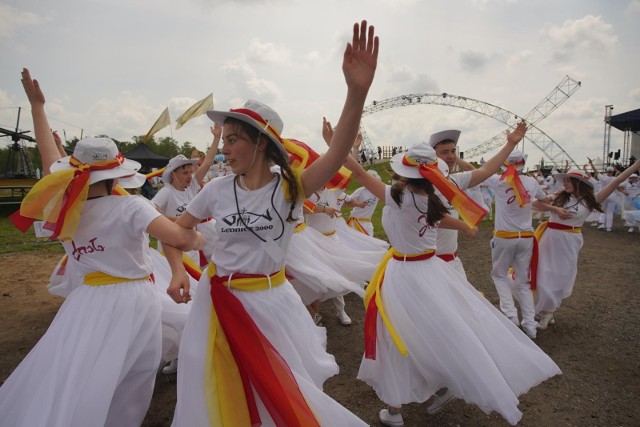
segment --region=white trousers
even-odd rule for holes
[[[514,292],[519,302],[522,318],[521,324],[523,328],[528,329],[536,328],[537,323],[534,319],[534,302],[529,280],[530,265],[533,247],[533,237],[509,239],[494,237],[491,242],[493,267],[491,274],[500,299],[500,309],[509,318],[518,318],[513,296]],[[513,291],[510,282],[509,270],[512,266],[514,272]]]

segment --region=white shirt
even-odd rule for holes
[[[530,202],[521,208],[517,203],[513,188],[505,182],[500,180],[500,175],[493,175],[485,181],[494,191],[495,205],[495,229],[506,231],[533,231],[532,222],[532,205]],[[532,202],[534,199],[543,200],[546,196],[535,179],[525,175],[519,175],[523,185]]]
[[[178,217],[182,215],[190,201],[193,199],[201,188],[194,176],[189,186],[183,191],[178,190],[170,184],[165,185],[162,189],[161,188],[151,201],[167,216],[173,216]]]
[[[196,196],[187,207],[187,211],[196,218],[202,219],[212,217],[216,219],[216,232],[218,237],[212,247],[212,261],[216,264],[218,275],[227,275],[236,272],[251,274],[270,274],[280,270],[284,265],[284,257],[278,263],[268,254],[269,250],[264,248],[263,240],[278,246],[284,255],[286,252],[289,241],[294,231],[295,223],[286,222],[291,204],[285,198],[282,187],[283,181],[279,174],[274,174],[273,180],[262,188],[255,190],[244,190],[234,182],[235,176],[226,176],[215,179],[206,185]],[[254,233],[246,228],[251,227]]]
[[[343,190],[335,189],[325,189],[319,194],[319,198],[314,192],[309,199],[319,207],[330,207],[339,210],[339,204],[338,200]],[[318,214],[307,215],[306,219],[307,225],[323,233],[330,233],[335,231],[335,218],[332,218],[322,213],[316,213]]]
[[[92,272],[103,272],[113,276],[133,279],[147,277],[152,271],[152,264],[149,252],[149,241],[146,229],[152,221],[161,215],[152,204],[140,196],[106,196],[91,200],[87,200],[82,212],[74,239],[63,243],[66,253],[75,260],[79,273],[83,275]]]
[[[377,204],[379,199],[375,196],[368,190],[364,187],[360,187],[352,193],[350,197],[351,201],[362,202],[366,202],[366,206],[362,208],[358,207],[354,207],[351,211],[350,216],[357,218],[366,218],[370,219],[375,211]]]
[[[452,254],[456,252],[458,247],[458,231],[442,228],[438,228],[437,233],[437,254]],[[472,174],[471,170],[453,174],[449,175],[449,180],[460,189],[464,190],[468,188]],[[452,217],[458,219],[459,215],[457,211],[437,189],[436,194],[438,195]]]
[[[402,200],[402,205],[398,206],[391,196],[390,190],[391,186],[386,186],[385,191],[385,209],[383,209],[382,224],[392,246],[402,253],[407,254],[415,254],[423,252],[427,250],[436,248],[436,237],[437,223],[434,227],[427,224],[428,197],[406,191],[404,192]]]

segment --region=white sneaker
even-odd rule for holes
[[[630,227],[628,230],[629,234],[630,233],[634,232],[634,227]]]
[[[556,323],[553,312],[551,314],[551,319],[549,321],[549,325],[555,325]]]
[[[610,228],[606,228],[607,233],[608,232],[611,232],[613,230]]]
[[[444,394],[440,395],[436,394],[432,404],[427,408],[427,412],[430,416],[436,414],[442,410],[446,406],[456,400],[458,399],[454,394],[445,387],[440,390],[447,390]]]
[[[177,372],[178,366],[178,359],[175,359],[171,361],[165,366],[161,370],[163,374],[168,375],[174,374]]]
[[[523,327],[523,330],[528,337],[533,340],[535,340],[537,336],[537,331],[536,327],[531,328],[529,327]]]
[[[547,329],[550,322],[553,317],[553,313],[549,312],[542,312],[541,315],[542,313],[539,323],[538,321],[537,329],[541,330],[545,330]]]
[[[404,426],[402,415],[400,413],[396,414],[391,414],[388,409],[382,409],[379,413],[379,418],[382,424],[386,426],[396,427],[400,427]]]
[[[605,227],[605,225],[603,224],[599,224],[597,228],[600,229],[604,229]]]
[[[346,326],[351,324],[353,322],[344,310],[337,314],[339,320],[341,324]]]

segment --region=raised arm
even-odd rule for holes
[[[54,138],[46,116],[44,107],[45,103],[45,98],[38,81],[31,78],[28,68],[23,68],[21,75],[21,81],[31,106],[35,137],[37,146],[42,160],[43,171],[43,176],[50,173],[50,166],[57,160],[62,157],[56,146]]]
[[[209,128],[213,136],[213,140],[212,144],[209,148],[201,165],[196,171],[194,176],[202,188],[204,178],[207,172],[213,164],[214,159],[217,152],[222,133],[222,125],[217,123],[213,126]]]
[[[57,131],[52,131],[52,135],[56,145],[57,150],[61,157],[66,157],[67,155],[66,151],[65,151],[63,146],[62,141]]]
[[[500,167],[507,159],[509,155],[525,135],[527,128],[525,121],[520,121],[513,131],[507,133],[507,142],[497,154],[492,157],[481,167],[472,171],[469,187],[473,187],[484,181],[489,177],[496,173]]]
[[[374,27],[367,27],[367,22],[363,20],[361,24],[354,24],[352,42],[348,44],[344,53],[342,67],[347,85],[347,93],[343,109],[328,151],[302,173],[302,183],[304,192],[307,197],[327,182],[339,169],[350,152],[359,128],[360,120],[366,97],[373,80],[377,63],[379,44],[379,39],[374,34]]]
[[[633,173],[640,169],[640,159],[632,165],[623,172],[613,178],[611,182],[599,191],[596,195],[596,199],[598,203],[601,203]]]

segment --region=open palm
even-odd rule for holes
[[[367,27],[367,23],[364,19],[361,24],[355,23],[353,29],[353,35],[352,42],[348,44],[345,50],[343,60],[343,71],[347,84],[351,88],[358,88],[368,90],[373,80],[377,63],[379,44],[378,36],[374,36],[374,26]]]

